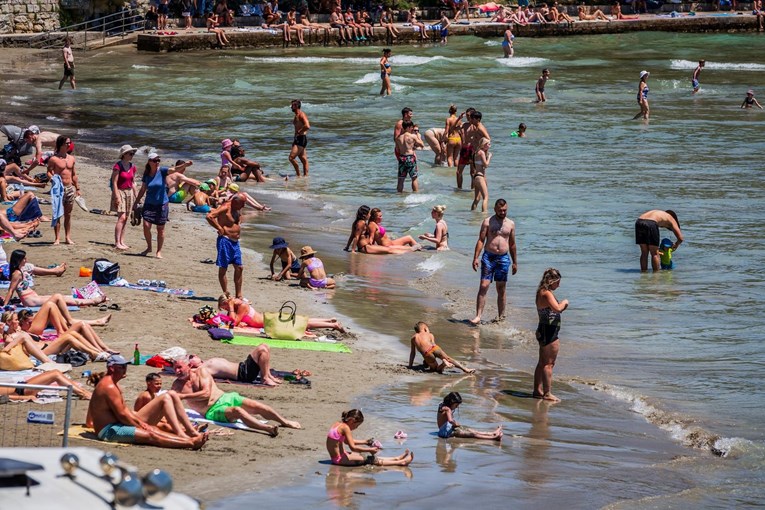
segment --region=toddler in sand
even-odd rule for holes
[[[442,373],[445,368],[456,367],[465,372],[471,374],[476,371],[473,369],[469,369],[447,355],[435,342],[434,335],[431,334],[426,323],[422,322],[418,322],[414,328],[416,333],[411,338],[411,349],[408,367],[412,369],[416,352],[419,351],[423,358],[425,364],[432,371]],[[441,364],[438,363],[438,359],[442,360]]]
[[[451,392],[444,398],[443,402],[439,405],[437,415],[437,423],[439,427],[438,436],[442,438],[456,437],[461,438],[470,438],[492,440],[500,441],[503,435],[502,426],[498,426],[494,431],[480,431],[461,426],[454,418],[454,412],[462,402],[461,395],[457,392]]]

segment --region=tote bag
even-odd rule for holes
[[[287,301],[281,307],[278,312],[264,312],[264,328],[267,336],[273,339],[290,340],[297,340],[304,337],[309,317],[296,314],[296,304],[292,301]]]

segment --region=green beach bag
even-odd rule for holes
[[[308,320],[307,316],[298,315],[296,312],[296,304],[292,301],[286,301],[281,307],[278,312],[264,312],[264,328],[267,336],[273,339],[290,340],[298,340],[304,336],[306,331]]]

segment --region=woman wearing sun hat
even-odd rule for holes
[[[119,160],[113,167],[110,181],[111,193],[111,205],[110,210],[117,213],[117,219],[114,236],[115,240],[115,248],[119,250],[124,250],[130,247],[125,244],[124,237],[129,213],[132,211],[135,200],[134,178],[136,171],[136,166],[131,162],[137,150],[127,143],[121,147],[119,153]]]
[[[325,271],[323,263],[319,258],[315,256],[316,252],[309,246],[303,246],[300,253],[301,267],[299,274],[300,282],[300,286],[315,289],[335,289],[335,282],[332,278],[328,278]]]
[[[649,116],[649,108],[648,97],[649,89],[647,82],[650,74],[647,70],[640,71],[640,78],[637,95],[637,101],[640,106],[641,111],[633,117],[633,120],[637,119],[641,117],[645,120],[648,120]]]
[[[157,225],[157,245],[156,258],[162,258],[161,252],[164,242],[164,230],[169,214],[169,199],[167,194],[166,179],[170,169],[164,166],[158,166],[161,160],[157,152],[150,152],[142,178],[142,186],[136,198],[134,209],[140,202],[141,198],[146,197],[143,207],[143,227],[147,248],[140,254],[147,255],[152,251],[151,225]]]

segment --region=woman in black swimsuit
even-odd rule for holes
[[[536,295],[536,306],[539,318],[539,323],[536,332],[536,337],[539,343],[539,360],[534,373],[534,382],[533,397],[554,402],[561,401],[551,393],[552,381],[552,372],[559,350],[559,342],[558,335],[561,323],[561,313],[568,308],[569,302],[566,298],[559,303],[552,292],[559,287],[561,278],[560,272],[554,268],[548,268],[544,273],[539,285]]]

